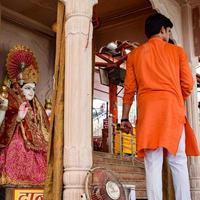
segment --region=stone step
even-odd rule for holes
[[[95,152],[93,155],[93,159],[94,163],[113,163],[111,164],[117,163],[119,165],[123,164],[122,165],[126,164],[128,166],[130,165],[131,166],[135,164],[139,166],[144,167],[144,164],[142,159],[135,158],[129,157],[123,157],[121,158],[117,156],[107,153],[99,152]]]
[[[126,173],[133,174],[131,173],[136,173],[140,174],[138,173],[144,174],[144,169],[140,167],[136,167],[132,165],[133,166],[122,165],[112,164],[102,163],[98,164],[100,163],[96,163],[92,166],[95,167],[103,167],[111,170],[117,172]]]
[[[144,174],[134,174],[120,173],[116,173],[118,178],[121,180],[127,181],[126,180],[128,181],[131,180],[141,180],[145,181],[145,177]]]
[[[135,185],[136,186],[136,190],[146,190],[146,186],[144,181],[121,181],[122,184],[129,185]]]
[[[146,190],[139,190],[137,191],[136,189],[136,199],[140,199],[141,200],[142,199],[147,200],[147,195]]]
[[[142,160],[134,159],[130,157],[121,158],[118,156],[113,155],[108,153],[98,152],[94,152],[93,157],[93,167],[103,167],[110,170],[114,172],[114,173],[122,184],[131,185],[135,185],[136,189],[136,193],[137,199],[147,199],[146,189],[145,184],[145,175],[144,164]]]
[[[93,159],[94,164],[95,163],[104,164],[113,164],[122,165],[131,166],[134,164],[130,161],[126,161],[114,158],[113,159],[107,158],[99,158],[101,159],[96,160],[98,159]]]
[[[115,164],[119,166],[121,165],[124,166],[128,166],[133,167],[131,166],[137,167],[144,168],[144,163],[139,161],[123,160],[122,160],[115,158],[111,159],[113,158],[94,158],[93,161],[94,164],[98,164],[100,165],[107,164],[111,165],[110,164],[114,165]]]

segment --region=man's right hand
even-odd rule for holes
[[[124,121],[123,123],[122,121],[120,127],[121,131],[128,133],[133,134],[133,128],[130,122],[128,121]]]

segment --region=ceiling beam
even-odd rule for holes
[[[21,14],[5,7],[3,6],[1,6],[1,18],[6,20],[7,21],[20,25],[23,27],[30,29],[30,30],[38,32],[46,35],[51,37],[55,37],[55,33],[49,27],[42,24],[36,21]]]
[[[120,13],[121,12],[112,15],[100,18],[100,27],[96,30],[97,32],[100,31],[104,30],[108,28],[113,28],[113,27],[125,24],[129,24],[134,22],[137,19],[146,14],[154,12],[151,6],[140,9],[136,10],[130,10],[124,11]]]

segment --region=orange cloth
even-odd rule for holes
[[[125,81],[125,89],[123,101],[124,104],[132,104],[135,93],[137,93],[137,107],[138,114],[136,126],[136,134],[138,157],[144,157],[144,149],[155,149],[159,147],[165,147],[170,153],[174,155],[176,154],[183,126],[185,125],[186,129],[186,154],[195,156],[200,155],[197,144],[196,138],[186,119],[186,113],[184,101],[190,94],[192,90],[194,82],[192,76],[188,63],[187,57],[182,48],[168,43],[159,38],[152,38],[129,54],[127,62],[127,69]]]

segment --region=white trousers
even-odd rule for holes
[[[178,149],[176,156],[172,156],[169,152],[167,158],[170,168],[172,172],[173,182],[175,193],[176,200],[191,200],[189,179],[187,163],[187,158],[185,152],[185,130],[183,129]],[[163,199],[162,192],[162,176],[163,154],[163,149],[162,147],[154,150],[145,150],[145,156],[144,160],[145,162],[146,180],[146,184],[148,200],[161,200]]]

